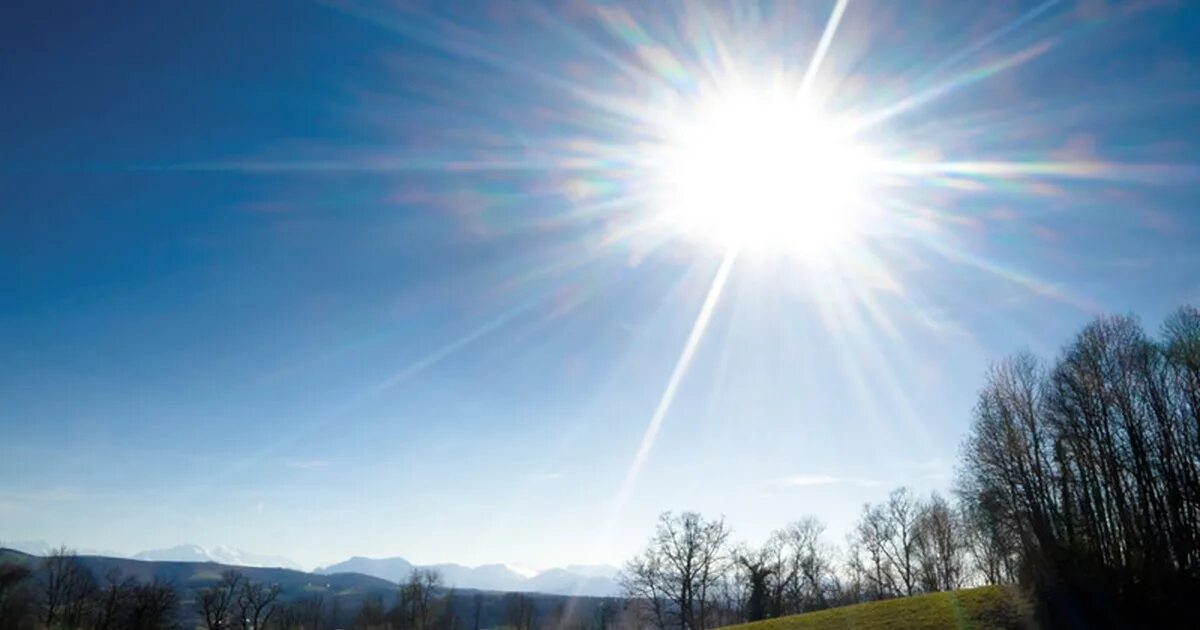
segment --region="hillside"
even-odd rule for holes
[[[336,606],[340,611],[339,622],[352,618],[367,597],[378,596],[388,606],[393,604],[398,586],[395,582],[360,573],[344,572],[317,574],[288,569],[223,565],[211,562],[151,561],[93,555],[80,555],[76,558],[98,580],[114,569],[119,569],[123,575],[144,582],[154,580],[171,583],[180,594],[179,620],[186,625],[196,623],[198,619],[193,597],[195,591],[216,583],[225,570],[236,570],[255,583],[278,584],[281,588],[281,601],[288,601],[309,595],[321,595],[330,607]],[[592,620],[597,608],[606,602],[603,598],[544,593],[527,593],[535,621],[540,621],[569,612],[576,620]],[[506,611],[505,593],[500,591],[455,588],[455,611],[461,619],[471,619],[475,613],[474,607],[478,601],[481,627],[497,627],[503,624]],[[42,557],[11,549],[0,547],[0,564],[10,563],[24,565],[36,573],[42,566]]]
[[[728,627],[726,630],[965,630],[1024,630],[1032,627],[1028,613],[1011,590],[1005,587],[988,586],[949,592],[935,593],[866,603]]]

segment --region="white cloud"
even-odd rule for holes
[[[862,487],[875,487],[883,484],[883,482],[875,479],[851,477],[842,477],[825,474],[799,474],[776,480],[779,485],[786,487],[802,487],[821,486],[839,484],[854,485]]]

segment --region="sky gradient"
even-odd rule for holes
[[[210,3],[135,3],[112,8],[46,1],[8,10],[0,31],[0,541],[33,539],[125,553],[189,542],[288,556],[308,567],[363,556],[401,555],[415,562],[505,562],[533,569],[573,563],[621,563],[639,549],[664,509],[726,516],[738,539],[756,543],[791,519],[816,514],[838,542],[863,505],[898,485],[944,492],[988,361],[1023,349],[1050,354],[1095,314],[1132,312],[1153,328],[1174,306],[1200,301],[1200,5],[1171,1],[929,2],[850,1],[835,28],[812,87],[826,110],[871,123],[861,136],[905,168],[871,188],[875,220],[859,245],[817,262],[764,252],[729,253],[658,228],[645,189],[646,154],[673,109],[729,74],[798,78],[808,70],[836,3],[737,3],[722,12],[679,3]]]

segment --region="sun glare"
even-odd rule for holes
[[[748,92],[703,102],[691,116],[672,122],[666,135],[665,154],[658,182],[662,211],[673,229],[723,246],[744,249],[778,248],[802,258],[822,254],[845,244],[856,234],[866,187],[865,178],[870,162],[868,152],[840,129],[837,123],[796,98]]]

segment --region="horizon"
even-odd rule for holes
[[[70,11],[41,4],[11,10],[0,43],[9,71],[0,86],[0,187],[6,204],[0,218],[0,541],[39,541],[129,554],[190,543],[289,558],[308,571],[356,556],[538,570],[584,564],[620,567],[646,545],[660,513],[692,511],[727,522],[735,540],[759,545],[779,526],[811,514],[841,543],[863,510],[896,486],[948,495],[976,400],[991,362],[1024,350],[1050,358],[1096,314],[1134,314],[1152,331],[1178,305],[1200,303],[1200,116],[1200,57],[1193,48],[1200,6],[1168,2],[1028,1],[974,11],[958,2],[930,2],[903,12],[878,1],[751,4],[731,8],[615,2],[493,3],[154,4]]]

